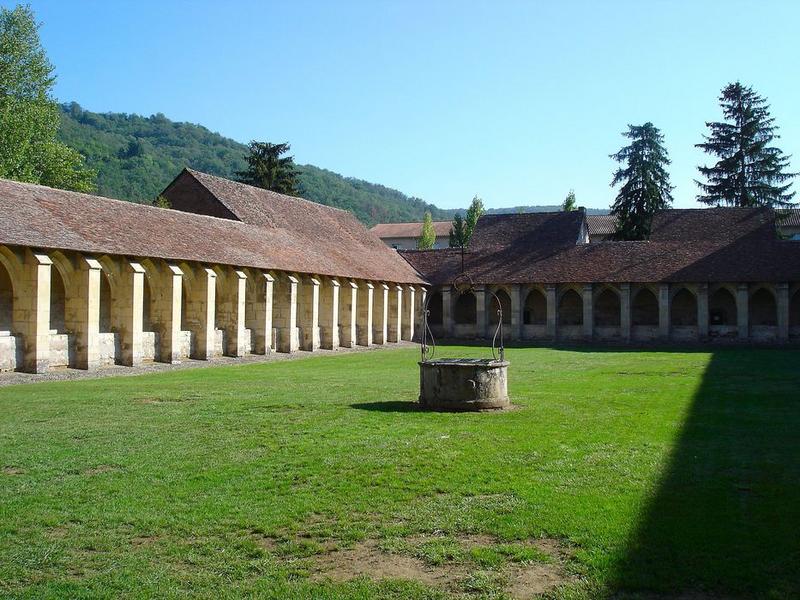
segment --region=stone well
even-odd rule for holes
[[[420,362],[420,391],[419,402],[422,407],[437,410],[465,411],[508,408],[510,404],[507,391],[507,369],[510,363],[502,360],[486,359],[444,358]]]

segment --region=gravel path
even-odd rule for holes
[[[90,371],[68,368],[56,368],[45,374],[35,374],[19,372],[0,372],[0,387],[11,385],[43,382],[128,376],[197,368],[211,368],[216,366],[239,365],[303,359],[317,356],[336,355],[359,352],[378,352],[401,348],[418,348],[418,344],[410,342],[402,342],[380,346],[348,348],[341,348],[335,351],[327,350],[319,350],[315,352],[301,351],[292,354],[273,352],[266,355],[249,355],[241,358],[219,357],[209,361],[184,359],[178,364],[171,364],[156,362],[148,363],[135,367],[112,365],[103,367]]]

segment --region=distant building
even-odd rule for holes
[[[777,219],[778,227],[783,237],[792,240],[800,240],[800,209],[792,209],[785,211],[778,211]]]
[[[612,236],[616,229],[616,216],[610,215],[587,215],[586,219],[590,243],[594,243],[608,240]]]
[[[414,223],[384,223],[375,225],[370,231],[380,238],[387,246],[397,249],[416,249],[417,240],[420,236],[422,229],[422,222]],[[434,221],[433,224],[436,235],[436,240],[434,244],[434,249],[447,248],[449,245],[449,234],[451,227],[451,221]]]

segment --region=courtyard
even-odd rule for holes
[[[516,409],[497,413],[454,414],[417,411],[412,403],[418,392],[417,349],[402,349],[121,377],[0,387],[0,594],[10,597],[201,597],[254,596],[279,598],[600,597],[796,597],[800,592],[800,464],[797,460],[800,437],[799,350],[718,348],[713,350],[509,348],[509,391]],[[486,348],[439,348],[439,355],[485,356]]]

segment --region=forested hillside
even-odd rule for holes
[[[236,172],[244,168],[245,145],[215,133],[199,125],[171,121],[161,114],[148,117],[118,113],[95,113],[84,110],[77,103],[63,104],[60,139],[86,157],[88,165],[97,171],[97,194],[136,202],[151,203],[184,166],[228,178],[236,178]],[[425,211],[430,210],[436,219],[449,219],[455,211],[446,211],[390,188],[353,178],[347,178],[333,172],[310,165],[298,165],[302,196],[313,201],[351,211],[366,225],[384,222],[421,221]]]

